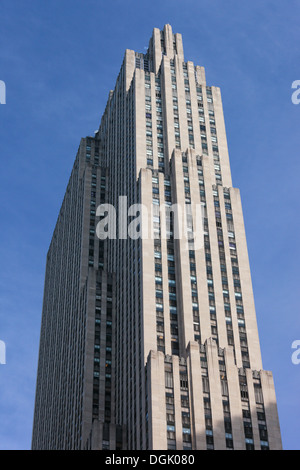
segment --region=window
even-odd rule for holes
[[[266,441],[260,441],[260,443],[262,450],[268,450],[269,448],[269,443]]]
[[[247,384],[243,383],[245,384],[240,384],[241,396],[242,400],[248,400],[248,393]]]
[[[175,417],[174,413],[170,413],[170,412],[166,414],[167,424],[171,426],[169,426],[167,427],[173,428],[175,423]],[[168,429],[171,430],[173,429]]]
[[[167,409],[173,409],[174,407],[174,397],[172,393],[166,393],[166,404]]]
[[[222,395],[224,396],[228,396],[228,385],[227,380],[223,379],[221,379],[221,383]]]
[[[202,377],[203,391],[205,393],[209,393],[210,389],[209,391],[209,381],[207,377]]]
[[[261,403],[262,405],[263,401],[263,397],[262,390],[260,384],[254,384],[254,388],[256,403]]]
[[[188,388],[188,378],[186,373],[180,373],[180,386],[181,390],[187,390]]]
[[[166,370],[165,373],[165,387],[168,388],[173,388],[173,375],[171,370]]]
[[[171,425],[167,425],[167,431],[174,432],[175,432],[175,426]]]
[[[181,406],[184,407],[188,408],[189,406],[189,399],[187,395],[181,395]]]

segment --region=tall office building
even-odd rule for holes
[[[204,68],[185,60],[181,35],[173,33],[169,24],[161,31],[155,28],[146,54],[126,50],[123,63],[114,88],[110,93],[99,129],[94,136],[82,139],[54,232],[47,259],[32,445],[32,449],[184,449],[188,450],[223,449],[281,449],[281,440],[272,372],[263,370],[251,280],[240,193],[232,184],[220,89],[206,84]]]

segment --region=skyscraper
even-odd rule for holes
[[[161,30],[154,28],[146,55],[127,49],[114,89],[110,93],[99,129],[94,136],[82,138],[47,257],[32,445],[32,449],[184,449],[188,450],[221,449],[281,449],[281,440],[272,372],[263,371],[240,194],[232,184],[220,89],[206,84],[204,68],[185,60],[181,35],[173,33],[170,24]]]

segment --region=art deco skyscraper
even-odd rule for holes
[[[114,90],[110,94],[98,131],[95,136],[82,139],[55,229],[47,260],[32,445],[32,449],[257,449],[281,449],[281,440],[272,372],[263,371],[240,194],[232,184],[220,89],[206,84],[204,68],[185,60],[181,35],[173,33],[169,24],[161,31],[154,28],[147,54],[127,50]],[[174,207],[191,208],[184,215],[188,233],[194,234],[201,218],[201,243],[175,235],[180,216]],[[143,234],[145,226],[152,229],[151,236],[128,237],[127,227],[133,221],[135,204],[142,206],[142,222],[135,227]],[[107,239],[99,229],[99,223],[105,219],[112,229]],[[111,206],[116,211],[107,217]]]

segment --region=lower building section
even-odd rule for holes
[[[186,358],[165,355],[161,352],[151,351],[148,357],[147,366],[148,388],[147,392],[148,410],[148,445],[150,449],[157,450],[175,449],[180,450],[277,450],[281,449],[281,439],[272,372],[238,368],[235,363],[234,351],[231,346],[223,349],[219,348],[214,340],[208,339],[203,346],[195,342],[189,344],[186,353]]]
[[[89,437],[86,443],[85,450],[127,450],[126,431],[124,426],[117,425],[109,423],[104,423],[102,420],[94,419]]]
[[[146,449],[154,450],[278,450],[282,448],[279,422],[272,373],[264,370],[258,371],[237,367],[233,347],[219,348],[213,339],[209,339],[202,345],[196,342],[189,342],[185,358],[177,355],[166,355],[160,351],[150,351],[145,368],[147,383],[145,402]],[[84,446],[84,450],[127,450],[128,444],[126,424],[120,425],[94,418],[89,434]]]

